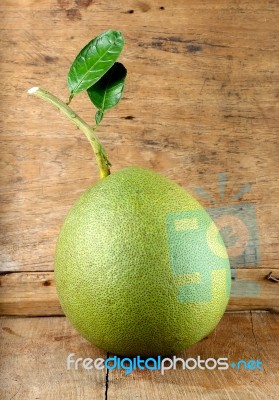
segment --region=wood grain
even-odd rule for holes
[[[146,372],[138,371],[126,377],[123,371],[112,370],[109,375],[108,398],[112,400],[131,400],[137,398],[142,400],[157,399],[167,400],[171,399],[196,400],[222,400],[226,399],[251,400],[273,400],[278,399],[278,368],[279,354],[276,341],[279,333],[278,315],[251,312],[240,314],[226,314],[217,328],[210,336],[177,356],[184,359],[201,357],[201,359],[227,357],[232,362],[243,360],[257,359],[263,362],[263,371],[236,370],[232,368],[224,371],[216,370],[187,370],[179,369],[166,371],[163,377],[159,371]]]
[[[106,370],[94,370],[93,374],[91,370],[75,369],[67,370],[66,360],[69,354],[74,353],[83,358],[89,357],[94,358],[106,358],[106,353],[93,346],[79,335],[70,325],[64,317],[46,318],[0,319],[1,329],[1,355],[0,396],[2,400],[40,399],[44,400],[63,399],[75,400],[80,399],[94,399],[99,400],[104,398],[104,394],[106,382]]]
[[[67,99],[66,76],[70,65],[78,50],[100,32],[110,28],[121,29],[126,39],[126,46],[121,59],[128,70],[125,94],[120,104],[107,115],[99,132],[115,171],[127,165],[140,165],[156,170],[181,185],[200,200],[203,205],[214,213],[230,252],[233,277],[233,288],[228,310],[261,309],[279,311],[278,285],[264,279],[271,270],[278,278],[279,174],[278,154],[279,108],[279,41],[279,9],[277,0],[214,0],[207,2],[200,0],[120,0],[116,2],[105,0],[1,0],[0,5],[1,29],[1,119],[0,236],[1,258],[0,315],[23,316],[62,315],[53,280],[53,261],[56,238],[65,215],[74,201],[99,176],[87,140],[57,112],[38,100],[27,96],[26,91],[32,86],[39,85]],[[253,400],[278,399],[278,315],[252,311],[247,313],[227,313],[212,335],[183,353],[183,357],[228,357],[233,360],[257,358],[263,361],[264,371],[168,371],[164,377],[155,372],[136,372],[127,377],[117,371],[109,372],[108,399],[117,400],[142,399]],[[1,318],[1,358],[0,399],[80,399],[84,400],[105,398],[106,378],[104,371],[66,371],[65,360],[71,351],[82,357],[106,357],[105,353],[84,341],[62,316],[38,318]],[[93,119],[93,111],[85,95],[74,99],[73,107],[88,122]],[[249,188],[247,192],[237,193],[243,188]]]
[[[63,315],[59,302],[54,284],[54,279],[53,272],[35,272],[31,273],[12,273],[1,276],[0,295],[0,315],[34,316]]]
[[[176,181],[195,195],[195,186],[201,186],[215,198],[217,204],[227,205],[230,198],[246,183],[252,184],[251,191],[231,204],[251,203],[255,205],[258,231],[261,251],[260,267],[270,269],[278,268],[279,183],[278,152],[279,106],[278,97],[279,62],[278,25],[279,10],[277,2],[264,0],[236,2],[215,0],[208,3],[201,0],[153,1],[121,0],[117,2],[103,1],[45,0],[38,2],[31,0],[1,0],[2,24],[1,36],[3,53],[1,60],[2,76],[1,102],[3,114],[1,144],[2,175],[1,179],[2,251],[2,271],[44,271],[53,269],[53,255],[57,234],[67,211],[79,194],[97,179],[97,172],[90,148],[83,136],[55,111],[37,99],[27,97],[26,90],[33,85],[40,85],[63,97],[67,98],[66,77],[69,66],[80,47],[101,31],[113,26],[122,30],[126,39],[126,46],[122,59],[128,69],[127,85],[123,101],[107,115],[99,134],[108,150],[115,171],[125,166],[137,164],[149,167]],[[88,122],[93,118],[91,106],[82,95],[74,101],[73,106]],[[227,185],[224,199],[220,199],[217,178],[219,172],[227,172]],[[205,206],[211,205],[205,200],[201,200]]]
[[[32,273],[13,273],[4,275],[0,277],[0,315],[23,316],[40,316],[63,315],[56,292],[54,280],[53,272],[34,272]],[[265,269],[239,269],[235,278],[232,282],[231,298],[227,310],[235,311],[240,310],[269,310],[275,312],[279,312],[279,307],[278,284],[270,281],[266,280],[267,272]]]
[[[126,377],[123,371],[109,371],[107,399],[112,400],[156,399],[213,400],[237,399],[242,400],[276,400],[278,396],[278,368],[279,356],[277,342],[279,331],[279,315],[262,312],[227,313],[214,332],[196,345],[178,355],[183,358],[195,358],[199,355],[203,359],[224,357],[228,358],[230,363],[244,360],[257,359],[263,363],[263,371],[237,370],[230,368],[226,370],[184,370],[180,369],[167,371],[163,377],[159,371],[134,371]],[[44,318],[0,318],[1,332],[1,367],[0,396],[2,400],[37,399],[52,400],[57,399],[78,400],[105,399],[105,371],[79,369],[66,371],[66,359],[69,353],[75,353],[76,357],[107,358],[103,352],[92,346],[77,334],[64,317],[48,317]]]

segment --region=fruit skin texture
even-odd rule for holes
[[[114,354],[130,356],[149,356],[174,354],[204,338],[215,328],[222,316],[228,303],[230,284],[230,266],[224,244],[216,227],[203,207],[189,194],[175,183],[152,171],[139,167],[127,167],[92,185],[75,203],[68,213],[58,239],[55,260],[55,281],[61,305],[67,317],[80,334],[95,345]]]

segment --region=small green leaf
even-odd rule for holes
[[[87,90],[89,97],[92,102],[99,110],[102,114],[106,111],[115,106],[120,100],[123,92],[125,79],[126,77],[127,71],[123,64],[116,62],[107,72],[101,79]]]
[[[97,125],[99,125],[103,118],[104,113],[102,112],[104,111],[98,110],[95,115],[95,120]]]
[[[92,40],[78,54],[71,67],[68,74],[68,87],[72,97],[76,94],[87,89],[98,81],[113,65],[123,49],[124,43],[124,39],[122,33],[118,31],[108,30]]]

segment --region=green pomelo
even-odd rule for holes
[[[181,187],[158,174],[140,167],[127,167],[113,174],[93,185],[80,197],[70,210],[62,227],[57,244],[55,264],[55,280],[60,301],[65,314],[76,329],[88,340],[104,350],[120,355],[134,356],[170,355],[192,345],[210,333],[219,322],[227,306],[230,289],[230,266],[225,246],[215,225],[203,207]]]

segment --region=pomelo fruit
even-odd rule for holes
[[[216,327],[227,306],[230,288],[230,265],[225,247],[217,228],[203,207],[189,194],[175,183],[152,171],[139,167],[127,167],[92,185],[76,202],[70,210],[62,227],[57,244],[55,262],[55,280],[60,301],[65,314],[76,329],[88,340],[106,351],[120,355],[134,356],[170,355],[190,346],[206,336]]]
[[[218,230],[206,211],[195,199],[178,185],[152,171],[139,167],[128,167],[111,174],[109,161],[105,150],[95,133],[106,112],[121,100],[127,70],[123,65],[115,62],[122,50],[124,43],[123,34],[118,31],[108,30],[92,40],[79,52],[68,73],[69,100],[66,104],[51,93],[38,87],[29,88],[28,93],[45,100],[57,108],[85,134],[95,154],[101,180],[85,191],[70,210],[63,225],[58,239],[55,258],[55,279],[58,295],[65,314],[77,330],[88,340],[107,351],[119,355],[134,356],[171,355],[197,342],[213,330],[221,318],[228,302],[230,289],[230,267],[227,252]],[[97,109],[95,116],[95,125],[88,124],[68,106],[73,98],[82,91],[87,91],[90,100]]]

